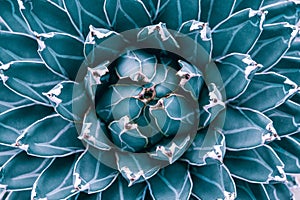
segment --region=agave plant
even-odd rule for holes
[[[290,187],[297,187],[293,176],[300,172],[300,44],[299,28],[300,6],[297,0],[84,0],[0,0],[0,177],[1,199],[68,199],[72,200],[101,199],[205,199],[293,199]]]

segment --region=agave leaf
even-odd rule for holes
[[[179,46],[181,47],[181,51],[180,54],[184,56],[189,62],[199,67],[204,66],[210,61],[210,57],[212,56],[212,45],[211,30],[207,23],[202,22],[194,20],[191,20],[184,22],[179,29],[177,33],[175,38],[178,42]]]
[[[15,191],[26,190],[31,189],[35,181],[43,170],[49,166],[49,165],[52,161],[52,159],[45,159],[36,157],[32,157],[28,155],[24,152],[20,152],[14,156],[5,163],[0,170],[1,175],[0,182],[2,189],[3,187],[9,190]]]
[[[220,132],[225,135],[226,143],[226,148],[232,150],[241,150],[245,149],[254,148],[263,145],[267,141],[271,141],[277,138],[277,133],[273,126],[273,122],[268,117],[261,113],[255,110],[247,109],[241,109],[237,107],[233,108],[228,106],[226,110],[226,115],[224,125],[223,127],[220,127]]]
[[[88,193],[80,192],[82,193],[78,193],[80,194],[76,196],[77,195],[73,196],[76,198],[73,200],[101,200],[102,198],[102,193],[86,194]]]
[[[254,0],[250,2],[251,1],[245,0],[236,0],[235,4],[234,5],[234,12],[237,12],[244,9],[249,8],[253,9],[254,10],[259,10],[259,8],[263,5],[261,4],[265,1],[259,0]]]
[[[6,192],[5,196],[3,197],[2,198],[2,199],[9,200],[25,199],[30,199],[31,195],[31,190],[27,190],[23,191],[10,191]]]
[[[39,175],[33,186],[31,199],[44,199],[42,198],[50,199],[66,199],[74,195],[80,191],[73,187],[73,178],[72,174],[74,167],[74,163],[76,162],[78,155],[74,154],[63,158],[56,158],[52,164]]]
[[[236,199],[240,200],[251,199],[270,200],[270,199],[265,188],[262,184],[258,184],[250,183],[246,181],[238,179],[234,179],[235,185],[236,183],[237,193],[237,197]]]
[[[12,157],[20,152],[21,150],[19,149],[7,146],[0,145],[0,167],[1,167]]]
[[[290,1],[279,1],[272,5],[265,6],[260,9],[267,11],[268,14],[266,16],[266,24],[272,24],[280,22],[286,22],[290,24],[295,25],[298,23],[300,15],[300,6],[296,2]]]
[[[145,52],[139,51],[127,51],[127,53],[118,59],[118,64],[116,68],[116,70],[117,74],[120,79],[129,78],[133,81],[137,82],[140,81],[149,82],[153,79],[157,72],[157,59],[155,55],[152,55]]]
[[[278,0],[263,0],[262,5],[263,6],[265,6],[278,3]],[[284,1],[288,1],[286,0],[281,0]]]
[[[89,148],[87,148],[85,152],[80,156],[75,164],[74,170],[73,174],[75,179],[74,184],[74,188],[78,188],[81,191],[85,191],[89,193],[97,193],[106,190],[110,187],[116,179],[118,175],[118,171],[109,167],[102,163],[101,162],[101,154],[98,154],[96,158],[95,156],[97,155],[91,155],[93,154],[89,153]]]
[[[254,11],[251,9],[246,9],[236,13],[232,15],[217,26],[212,30],[213,52],[213,57],[219,57],[227,55],[234,52],[247,53],[250,49],[255,43],[262,31],[262,25],[264,21],[265,15],[262,11]],[[244,45],[240,45],[242,41]]]
[[[43,93],[49,100],[53,106],[55,110],[61,117],[70,121],[79,121],[83,118],[84,114],[90,105],[91,103],[82,85],[75,82],[69,81],[64,81],[58,84],[46,93]]]
[[[181,135],[189,133],[197,130],[194,125],[198,123],[198,115],[199,111],[194,104],[198,103],[184,96],[176,94],[171,94],[170,96],[160,99],[156,105],[150,107],[150,114],[154,119],[159,129],[164,135],[169,136],[176,135]]]
[[[224,83],[218,88],[220,92],[226,94],[227,101],[229,101],[236,98],[243,93],[249,84],[255,73],[261,66],[251,59],[249,55],[237,53],[233,53],[216,61],[216,64],[220,73]]]
[[[300,71],[299,67],[300,63],[300,57],[299,59],[300,54],[299,52],[300,46],[300,42],[299,37],[296,37],[294,41],[292,43],[290,48],[277,64],[272,68],[272,71],[274,71],[287,77],[293,81],[297,84],[300,85],[300,78],[299,80],[300,75]]]
[[[199,167],[191,167],[190,171],[193,183],[193,187],[192,192],[194,196],[200,199],[232,199],[236,197],[236,191],[235,184],[232,178],[228,169],[224,165],[214,164],[210,164],[212,165],[207,165]]]
[[[92,106],[86,112],[83,121],[81,132],[78,138],[93,146],[101,150],[110,150],[112,144],[106,135],[107,130],[105,124],[99,120]]]
[[[138,124],[130,122],[129,117],[125,116],[120,119],[121,120],[116,120],[110,123],[108,127],[110,130],[111,135],[113,143],[115,144],[123,150],[131,151],[134,152],[142,150],[148,145],[148,139],[147,135],[144,135],[139,129]]]
[[[284,199],[288,198],[289,199],[293,199],[293,195],[286,184],[284,183],[277,183],[273,184],[268,184],[264,185],[266,191],[268,195],[270,200],[275,199]]]
[[[152,198],[157,199],[187,199],[191,196],[192,186],[192,181],[190,173],[186,164],[178,162],[176,162],[164,168],[160,170],[161,171],[152,178],[147,181],[150,191]]]
[[[89,26],[91,25],[95,27],[101,28],[105,28],[109,29],[110,28],[107,21],[106,20],[105,12],[103,8],[104,0],[91,0],[87,2],[82,0],[63,0],[64,5],[68,13],[68,14],[77,27],[80,32],[86,37],[89,31]]]
[[[63,1],[64,0],[47,0],[49,1],[56,5],[57,6],[62,7],[60,8],[64,8]]]
[[[77,131],[74,124],[70,122],[63,120],[59,115],[55,114],[46,117],[36,122],[27,128],[23,133],[17,140],[16,143],[20,148],[25,150],[28,154],[40,157],[55,157],[66,156],[83,150],[83,145],[77,137],[78,136]],[[42,132],[48,133],[45,135],[40,133]]]
[[[30,35],[30,32],[25,21],[24,20],[19,9],[18,1],[3,0],[1,3],[0,14],[1,12],[1,18],[5,26],[10,31],[14,32],[29,33]]]
[[[273,122],[275,128],[279,136],[291,135],[300,131],[300,104],[297,103],[291,100],[287,100],[285,103],[278,107],[274,109],[267,112],[266,113],[266,114]],[[281,125],[284,124],[284,126]]]
[[[300,58],[298,57],[292,57],[284,56],[272,69],[272,71],[287,77],[298,85],[300,85],[300,78],[299,80],[300,74],[300,68],[299,70],[300,62]]]
[[[84,59],[83,50],[84,46],[83,42],[79,40],[73,36],[67,34],[55,33],[48,34],[42,34],[38,36],[39,47],[38,51],[41,57],[45,62],[48,68],[57,74],[65,79],[76,80],[74,79],[80,80],[77,74],[79,69],[83,63]]]
[[[96,103],[96,111],[99,117],[104,121],[108,123],[113,120],[117,120],[124,116],[128,116],[130,119],[134,119],[138,117],[142,110],[144,103],[137,98],[140,93],[142,92],[142,87],[138,85],[121,84],[117,84],[109,87],[103,95],[102,93],[98,100],[96,96],[97,105]]]
[[[272,148],[266,145],[253,149],[237,151],[226,151],[226,154],[224,160],[225,165],[227,166],[233,176],[251,183],[268,183],[272,181],[282,182],[286,180],[285,173],[283,170],[284,165],[280,159]],[[238,165],[235,163],[239,163]]]
[[[29,100],[25,98],[24,98],[13,92],[6,87],[5,87],[3,83],[0,82],[0,115],[5,111],[6,111],[13,108],[23,105],[31,104],[33,102]]]
[[[156,16],[155,21],[158,22],[162,22],[167,24],[169,28],[173,30],[177,30],[181,25],[183,22],[194,19],[196,20],[200,20],[201,8],[201,3],[203,3],[199,0],[174,1],[170,0],[161,0],[163,1],[158,1],[156,6],[158,15]]]
[[[122,176],[118,176],[118,178],[107,190],[103,191],[101,195],[101,199],[113,199],[140,200],[144,199],[146,187],[145,183],[139,183],[134,185],[130,187],[128,187],[127,183],[123,177]]]
[[[25,129],[38,120],[47,116],[51,114],[53,114],[53,109],[40,105],[33,104],[29,104],[29,105],[20,106],[9,110],[5,112],[0,115],[0,142],[1,144],[10,145],[15,145],[15,143],[16,139],[20,136]]]
[[[272,72],[268,72],[266,73],[260,73],[255,75],[247,88],[244,93],[235,100],[233,104],[241,107],[245,107],[253,109],[261,112],[265,112],[273,109],[279,106],[285,102],[288,98],[295,94],[298,90],[298,86],[293,82],[287,78],[279,74]]]
[[[262,64],[264,66],[259,71],[265,71],[270,69],[277,63],[278,63],[282,56],[286,53],[298,31],[295,27],[286,23],[279,23],[275,24],[265,25],[263,31],[258,40],[254,46],[249,53],[253,59],[258,63]]]
[[[86,38],[84,45],[84,55],[87,61],[91,66],[92,68],[97,66],[102,63],[108,61],[112,62],[119,57],[120,52],[124,49],[127,44],[127,40],[120,34],[114,31],[112,31],[108,29],[100,28],[96,28],[92,26],[89,26],[89,33],[87,37]]]
[[[105,0],[104,3],[104,11],[106,18],[106,19],[111,27],[115,30],[119,32],[121,32],[132,29],[147,26],[145,25],[151,24],[151,15],[145,6],[145,5],[142,0],[137,1],[129,0],[131,1],[111,0]]]
[[[159,160],[166,161],[170,164],[171,164],[178,160],[183,154],[189,146],[191,142],[193,139],[193,134],[196,134],[196,129],[185,133],[184,134],[180,133],[173,138],[172,139],[168,138],[164,138],[158,142],[160,143],[156,145],[151,148],[151,151],[147,153],[153,158]],[[194,131],[195,133],[192,132]]]
[[[233,10],[233,6],[235,5],[235,1],[237,0],[229,0],[224,3],[224,1],[220,0],[202,0],[201,3],[201,21],[206,22],[208,22],[209,26],[213,28],[214,27],[225,19],[230,16]]]
[[[12,61],[23,61],[28,60],[37,61],[41,60],[37,52],[38,44],[34,37],[21,33],[15,33],[3,31],[0,31],[0,48],[1,52],[0,57],[0,61],[4,64],[6,64]]]
[[[208,126],[221,112],[221,111],[225,109],[225,104],[223,101],[223,97],[221,93],[213,82],[206,87],[203,87],[201,91],[200,96],[198,101],[200,112],[199,128],[202,128]]]
[[[51,89],[57,84],[62,81],[60,77],[51,72],[44,64],[43,62],[22,61],[13,62],[0,66],[0,76],[5,86],[14,92],[22,96],[31,100],[42,104],[49,105],[49,101],[42,93]]]
[[[275,141],[269,144],[275,151],[284,164],[284,169],[286,173],[300,173],[300,142],[288,136],[280,139],[282,140],[280,141]]]
[[[74,27],[68,16],[67,12],[63,9],[57,5],[49,1],[45,0],[18,0],[19,7],[22,14],[29,26],[32,31],[37,34],[53,32],[61,32],[69,33],[73,35],[79,35],[79,33]],[[47,11],[47,15],[43,14]]]
[[[182,67],[177,73],[181,78],[180,86],[186,91],[191,93],[192,97],[196,100],[199,98],[200,92],[204,84],[203,76],[202,73],[197,67],[186,62],[181,60],[179,60],[179,65]]]
[[[115,155],[117,162],[117,167],[119,171],[126,180],[128,183],[129,187],[137,183],[144,182],[144,181],[149,179],[155,175],[163,165],[167,165],[167,163],[163,161],[160,161],[150,158],[148,154],[144,153],[136,153],[134,154],[130,152],[116,152]]]
[[[169,30],[168,29],[167,24],[165,23],[160,22],[160,23],[154,25],[150,25],[143,28],[138,32],[137,36],[137,40],[139,43],[140,47],[144,47],[163,50],[171,50],[176,52],[180,47],[173,35],[173,31]]]
[[[183,160],[189,163],[190,165],[201,166],[208,164],[218,163],[222,162],[223,158],[225,154],[225,139],[224,135],[221,134],[213,129],[209,128],[211,129],[205,128],[207,129],[202,129],[198,132],[189,148],[185,152],[181,158],[181,160]]]

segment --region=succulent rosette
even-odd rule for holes
[[[205,199],[293,199],[291,188],[297,185],[293,178],[300,170],[300,39],[299,32],[300,2],[296,0],[226,0],[0,0],[0,177],[1,199],[13,200],[22,199],[68,199],[72,200],[101,199]]]

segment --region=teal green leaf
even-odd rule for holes
[[[108,61],[112,62],[119,57],[120,52],[124,49],[127,44],[127,42],[123,35],[111,30],[102,28],[96,28],[92,26],[89,26],[89,33],[87,37],[86,38],[84,45],[84,55],[89,65],[93,68],[93,67],[97,67],[98,65]]]
[[[168,29],[168,25],[165,23],[160,22],[160,23],[154,25],[150,25],[143,28],[138,32],[137,36],[137,40],[139,43],[140,47],[144,47],[163,50],[165,51],[172,50],[173,52],[179,49],[180,47],[177,41],[174,37],[174,33],[173,31]]]
[[[40,105],[33,104],[29,104],[29,105],[20,106],[9,110],[5,112],[0,115],[0,143],[8,145],[15,145],[16,140],[22,133],[25,129],[35,122],[49,115],[54,113],[52,108],[51,110],[51,108]]]
[[[287,100],[285,103],[278,107],[265,113],[273,122],[275,128],[279,136],[290,135],[296,133],[300,131],[300,104],[295,102],[291,100]],[[281,125],[284,124],[284,126]]]
[[[196,106],[197,102],[187,96],[184,96],[175,94],[171,94],[170,96],[160,99],[156,105],[150,107],[150,112],[151,116],[155,119],[157,126],[162,133],[167,136],[177,135],[181,135],[197,130],[195,127],[195,124],[198,124],[198,115],[199,111]]]
[[[181,68],[177,73],[181,78],[180,86],[186,91],[191,93],[192,97],[196,100],[199,98],[200,92],[204,84],[203,76],[202,73],[197,67],[186,62],[181,60],[178,61],[181,67]]]
[[[74,27],[68,16],[67,12],[63,9],[57,5],[49,1],[45,0],[19,0],[19,7],[22,14],[30,27],[31,31],[32,31],[38,34],[42,33],[57,32],[62,32],[69,33],[73,35],[78,35],[78,31]]]
[[[77,74],[79,69],[83,63],[84,59],[83,51],[84,47],[84,43],[73,36],[67,34],[55,33],[50,33],[48,34],[43,34],[38,37],[39,47],[38,51],[41,57],[45,62],[48,68],[65,79],[76,80],[74,79],[80,80],[80,78]]]
[[[93,146],[101,150],[110,150],[111,148],[111,144],[112,144],[106,135],[107,132],[105,124],[99,120],[94,109],[91,107],[86,111],[82,124],[81,132],[78,138]]]
[[[106,19],[105,13],[103,8],[104,0],[91,0],[87,1],[81,0],[64,0],[64,5],[73,22],[74,22],[80,32],[85,36],[88,34],[90,25],[100,28],[110,28]]]
[[[235,4],[235,0],[229,0],[224,3],[224,1],[220,0],[202,0],[198,2],[201,2],[201,21],[206,22],[208,22],[209,26],[213,28],[214,27],[232,14],[233,8],[233,7]]]
[[[243,94],[236,99],[232,104],[242,107],[250,108],[261,112],[265,112],[275,108],[282,104],[290,97],[298,91],[298,86],[293,82],[287,78],[279,74],[272,72],[265,73],[260,73],[255,75],[247,88]]]
[[[233,177],[235,177],[253,183],[268,183],[272,181],[280,181],[282,182],[286,180],[285,174],[283,170],[284,165],[273,149],[266,145],[264,146],[258,147],[254,149],[237,151],[226,151],[226,156],[225,154],[224,162],[227,167],[231,173]]]
[[[170,137],[171,138],[165,138],[161,139],[157,145],[153,146],[149,152],[148,153],[151,157],[158,160],[165,161],[171,164],[178,160],[184,153],[188,148],[191,143],[196,132],[197,131],[195,125],[193,129],[188,132],[183,133],[183,132],[178,133],[174,138]]]
[[[221,111],[225,109],[225,104],[223,101],[223,97],[221,93],[218,89],[216,85],[212,83],[207,86],[208,87],[205,86],[202,88],[198,102],[200,111],[199,129],[207,126],[219,115]]]
[[[55,110],[61,117],[70,121],[79,121],[83,118],[84,114],[90,105],[91,103],[83,87],[83,85],[75,82],[69,81],[64,81],[58,84],[46,93],[43,93],[49,100],[53,106]]]
[[[216,61],[216,64],[223,80],[223,84],[218,88],[222,94],[225,92],[227,100],[229,101],[236,98],[243,93],[249,84],[255,73],[261,66],[251,59],[249,55],[237,53],[233,53]]]
[[[85,152],[80,156],[75,164],[74,170],[73,174],[75,179],[74,182],[74,188],[78,188],[80,191],[84,191],[89,193],[97,193],[102,191],[107,190],[116,179],[118,175],[118,171],[109,167],[102,163],[101,162],[101,154],[98,154],[96,158],[95,156],[97,155],[93,155],[89,152],[89,148],[87,148]]]
[[[19,149],[12,147],[0,145],[0,167],[4,166],[2,165],[4,164],[12,157],[20,152],[20,149]]]
[[[201,129],[196,135],[192,143],[188,149],[185,152],[181,158],[181,160],[188,162],[190,165],[201,166],[208,164],[217,163],[223,162],[222,161],[225,154],[225,138],[223,134],[221,134],[215,130],[206,128],[205,129]]]
[[[7,192],[3,198],[3,199],[8,200],[13,200],[26,199],[30,199],[31,197],[31,190],[26,190],[24,191],[11,191]]]
[[[31,36],[25,34],[19,33],[15,33],[3,31],[1,31],[0,34],[0,48],[1,52],[0,57],[0,61],[4,64],[6,64],[12,61],[23,61],[27,60],[38,61],[40,60],[40,58],[37,51],[38,49],[38,44],[36,40]]]
[[[81,192],[77,197],[75,196],[74,195],[75,199],[76,200],[101,200],[102,198],[102,193],[86,194],[88,193]]]
[[[118,32],[122,32],[128,30],[145,26],[151,24],[151,15],[148,10],[147,10],[143,1],[135,1],[131,0],[127,1],[115,0],[108,0],[104,1],[104,10],[108,23],[112,28]]]
[[[284,169],[286,173],[300,173],[300,142],[288,136],[287,137],[283,137],[280,141],[275,141],[269,144],[274,150],[277,154],[284,164]]]
[[[259,0],[255,0],[251,1],[245,0],[236,0],[234,7],[234,12],[235,12],[248,8],[250,8],[254,10],[259,10],[259,8],[263,5],[261,4],[265,1]]]
[[[28,155],[24,152],[20,152],[22,153],[17,154],[10,159],[4,164],[0,170],[1,177],[0,180],[1,187],[3,187],[9,190],[17,191],[22,190],[26,190],[31,189],[35,181],[43,170],[48,167],[52,160],[53,159],[45,159],[36,157],[32,157]]]
[[[178,43],[181,48],[180,54],[187,60],[191,63],[198,66],[198,67],[203,66],[208,63],[212,53],[212,46],[211,29],[208,25],[208,23],[206,23],[194,20],[190,20],[185,22],[184,22],[179,29],[175,36],[177,36],[175,38],[178,42]]]
[[[171,30],[176,30],[180,27],[183,22],[194,19],[196,20],[200,20],[201,8],[201,3],[203,3],[199,0],[187,0],[183,1],[181,0],[177,1],[163,0],[162,1],[158,1],[157,6],[157,11],[158,15],[156,16],[155,21],[157,23],[162,22],[167,24],[168,28],[173,29]]]
[[[47,68],[43,62],[21,61],[13,62],[0,66],[0,76],[5,86],[6,86],[13,91],[21,96],[22,96],[31,100],[42,104],[49,105],[49,100],[42,93],[48,91],[60,82],[62,81],[60,77],[53,73]]]
[[[193,187],[192,191],[193,195],[199,199],[232,199],[236,197],[236,191],[235,184],[227,168],[223,165],[215,164],[210,164],[212,165],[207,165],[199,167],[191,167],[190,171],[193,183]]]
[[[139,183],[132,186],[128,187],[126,180],[120,176],[118,176],[118,179],[106,190],[101,193],[101,199],[106,199],[117,200],[121,199],[128,200],[140,200],[144,199],[146,187],[145,183]]]
[[[273,71],[287,77],[288,78],[293,81],[298,85],[300,85],[300,78],[299,80],[300,74],[300,67],[299,69],[300,63],[300,58],[298,57],[293,57],[285,56],[272,68],[272,72]]]
[[[0,116],[1,114],[1,113],[10,109],[23,105],[31,104],[32,102],[29,100],[13,92],[9,89],[1,82],[0,83]]]
[[[300,71],[299,67],[300,63],[300,59],[299,56],[300,56],[299,52],[300,46],[300,42],[299,37],[296,37],[294,41],[292,42],[291,46],[284,56],[280,59],[280,60],[272,69],[272,71],[274,71],[287,77],[298,85],[300,85],[300,78],[299,80],[300,75]]]
[[[78,152],[79,151],[83,151],[83,146],[80,140],[77,138],[78,134],[74,124],[70,122],[63,120],[59,115],[55,114],[56,115],[50,115],[36,122],[27,128],[23,133],[17,140],[16,143],[20,148],[25,150],[28,154],[40,157],[61,157]],[[41,132],[46,134],[40,134]]]
[[[105,92],[98,100],[96,97],[96,110],[99,117],[104,121],[108,123],[113,120],[117,120],[126,115],[131,119],[135,119],[141,113],[144,103],[137,98],[136,97],[142,92],[142,87],[138,85],[128,84],[117,84],[109,87]]]
[[[74,154],[67,157],[60,158],[56,158],[52,164],[45,170],[43,171],[35,182],[33,186],[32,193],[32,199],[40,199],[44,198],[49,199],[66,199],[74,195],[80,191],[73,187],[73,174],[74,164],[78,156]]]
[[[270,200],[276,199],[281,200],[279,199],[284,199],[288,198],[289,199],[293,199],[293,195],[286,184],[284,183],[275,183],[273,184],[268,184],[264,185],[265,188]]]
[[[175,200],[183,199],[187,199],[191,196],[192,186],[192,181],[190,173],[186,164],[178,162],[176,162],[160,170],[160,172],[155,176],[147,181],[150,191],[151,196],[155,199],[177,199]]]
[[[247,53],[256,41],[262,31],[262,25],[264,21],[265,15],[262,11],[254,11],[250,9],[246,9],[236,13],[232,15],[217,26],[213,29],[212,33],[213,49],[213,57],[219,57],[227,55],[233,52]],[[239,45],[241,41],[243,41],[243,45]]]
[[[116,120],[111,122],[108,127],[109,128],[112,140],[115,144],[123,150],[134,152],[140,151],[144,149],[148,144],[148,139],[147,135],[144,135],[139,129],[138,124],[135,123],[130,121],[129,117],[125,116],[120,119],[121,120]]]
[[[237,150],[253,148],[263,145],[266,142],[271,141],[277,138],[277,133],[273,126],[273,122],[267,116],[263,114],[258,111],[249,109],[241,109],[238,107],[233,108],[233,107],[228,106],[226,110],[226,115],[224,125],[223,127],[220,127],[220,132],[225,135],[226,143],[226,148],[232,150]]]
[[[237,200],[252,200],[256,199],[265,200],[270,200],[266,190],[262,184],[258,184],[250,183],[249,182],[238,179],[233,180],[235,181],[237,190]]]
[[[142,182],[149,179],[154,176],[158,172],[162,165],[167,165],[167,163],[163,161],[156,160],[151,158],[148,154],[144,153],[138,153],[134,154],[130,152],[119,152],[115,153],[116,158],[118,170],[122,175],[128,183],[129,187],[135,184]]]
[[[265,71],[273,67],[277,63],[278,63],[281,58],[286,52],[290,46],[292,41],[298,32],[295,27],[290,25],[287,23],[276,23],[278,24],[265,25],[261,35],[256,43],[249,53],[252,58],[258,63],[264,66],[259,70]]]
[[[300,5],[293,1],[279,1],[279,2],[273,5],[267,6],[262,7],[261,9],[267,11],[266,20],[266,24],[272,24],[282,22],[286,22],[290,24],[295,25],[298,23],[300,15]]]
[[[30,33],[30,32],[25,21],[24,20],[19,9],[18,1],[4,0],[1,3],[0,14],[1,12],[1,17],[5,25],[8,29],[8,30],[13,32]]]

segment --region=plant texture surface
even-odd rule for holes
[[[299,32],[300,2],[296,0],[47,0],[0,0],[0,199],[10,200],[29,199],[53,200],[64,199],[72,200],[145,199],[174,199],[178,200],[193,199],[213,200],[218,199],[286,200],[294,198],[290,189],[298,185],[292,176],[300,172],[300,37]]]

